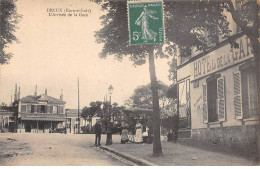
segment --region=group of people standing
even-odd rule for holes
[[[148,143],[152,143],[152,125],[150,121],[148,121],[147,125],[143,126],[138,119],[137,122],[135,125],[134,130],[131,130],[131,126],[130,128],[127,123],[124,121],[122,124],[121,140],[121,144],[125,144],[126,142],[139,143],[147,142]],[[144,141],[144,138],[148,138],[146,139]]]
[[[148,143],[152,143],[152,125],[151,120],[147,120],[149,121],[143,126],[140,122],[138,119],[135,125],[129,126],[127,122],[125,121],[122,122],[121,130],[120,135],[121,133],[121,144],[125,144],[126,142],[137,143],[141,143],[145,142]],[[95,146],[100,146],[101,135],[102,131],[101,121],[97,121],[97,122],[95,125]],[[111,131],[111,135],[109,138],[111,137],[111,144],[112,142],[112,133]],[[109,134],[108,132],[107,134]]]

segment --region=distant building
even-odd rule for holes
[[[21,132],[21,133],[25,132],[42,133],[48,133],[57,131],[57,130],[65,128],[65,123],[66,117],[64,109],[66,103],[63,99],[63,95],[61,93],[60,99],[57,99],[53,97],[47,95],[47,89],[45,90],[45,94],[37,95],[37,87],[36,85],[35,93],[34,95],[30,95],[18,100],[18,127],[17,132]]]
[[[10,111],[3,109],[0,108],[0,133],[9,132],[14,132],[14,112],[12,111]]]
[[[78,109],[67,109],[65,110],[66,116],[66,132],[69,133],[78,133],[78,122],[77,124],[78,118]],[[84,121],[81,117],[80,115],[80,127],[84,126]],[[81,110],[79,110],[79,111],[81,115]]]

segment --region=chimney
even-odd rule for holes
[[[15,84],[15,90],[14,97],[14,101],[18,100],[17,99],[17,84]]]
[[[63,90],[61,90],[60,100],[63,101]]]
[[[45,90],[45,95],[47,95],[47,87]]]
[[[35,87],[35,91],[34,96],[37,97],[37,84]]]
[[[18,96],[18,100],[20,100],[20,87],[19,85]]]

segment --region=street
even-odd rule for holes
[[[38,166],[91,166],[121,166],[126,164],[114,158],[110,155],[99,149],[94,146],[94,138],[95,138],[93,134],[51,134],[39,134],[28,133],[23,134],[15,133],[2,133],[0,136],[0,166],[15,166],[19,165]],[[106,136],[102,135],[101,145],[105,143]],[[120,138],[117,135],[112,138],[116,141]]]

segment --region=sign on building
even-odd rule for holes
[[[215,50],[200,58],[191,63],[191,80],[195,80],[203,77],[228,67],[234,65],[251,58],[254,56],[252,50],[252,46],[250,42],[249,38],[244,35],[235,41],[239,44],[239,48],[231,48],[230,44],[226,44],[226,45],[220,48]]]
[[[130,43],[131,45],[142,44],[164,43],[164,32],[163,11],[163,3],[161,2],[138,2],[134,1],[136,2],[128,2],[128,15],[129,33]]]

